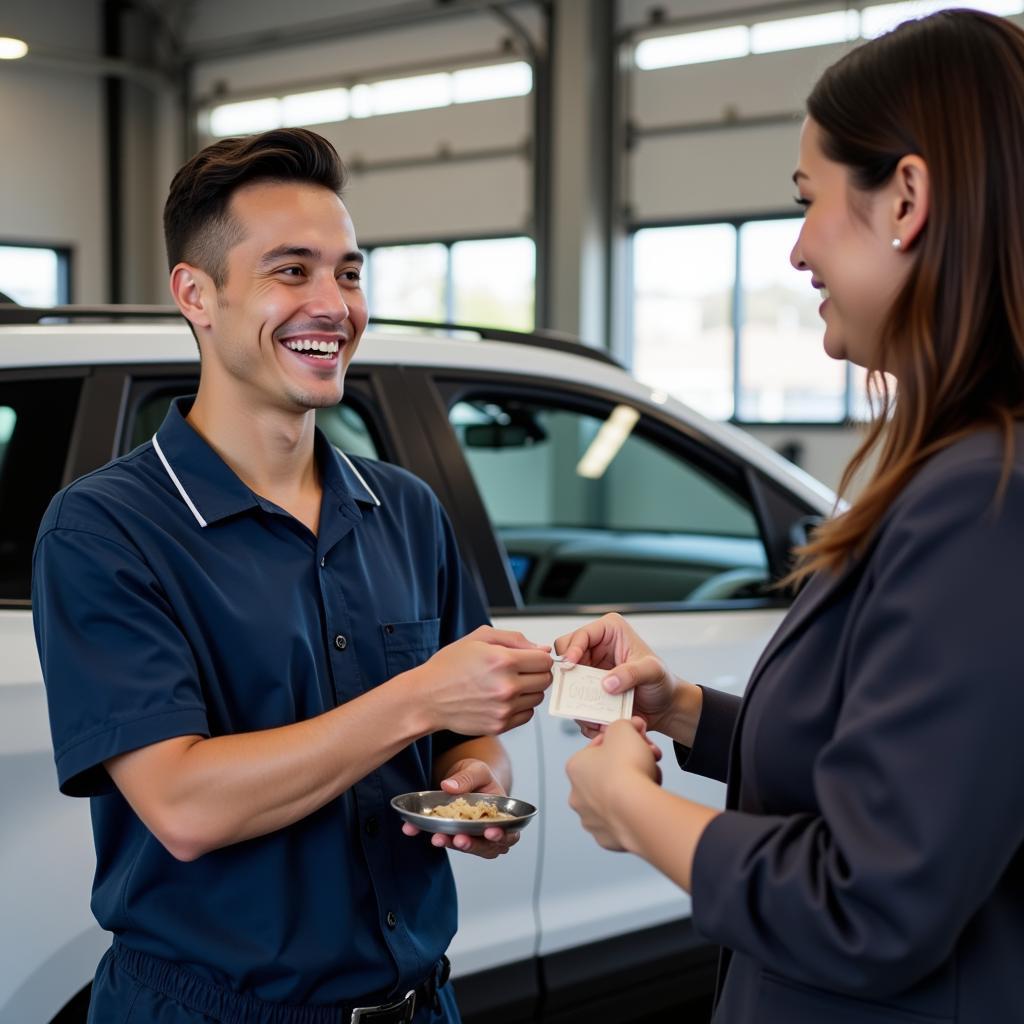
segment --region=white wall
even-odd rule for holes
[[[31,55],[20,61],[0,61],[0,196],[0,239],[72,246],[73,254],[72,295],[77,302],[105,301],[107,293],[106,190],[103,118],[103,88],[100,77],[92,73],[67,70],[34,61]],[[3,4],[3,33],[23,38],[38,51],[70,51],[86,55],[99,53],[99,0],[36,0],[31,4]]]

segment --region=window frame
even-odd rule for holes
[[[71,244],[45,242],[37,240],[16,239],[0,236],[0,247],[40,249],[54,252],[57,258],[57,305],[68,305],[74,301],[73,290],[73,268],[74,248]],[[0,292],[6,294],[1,287]]]
[[[774,221],[800,219],[801,213],[776,210],[737,215],[704,216],[697,218],[675,219],[656,219],[632,222],[628,228],[628,315],[626,319],[628,335],[626,350],[632,367],[636,343],[635,296],[636,292],[635,253],[634,247],[636,234],[643,229],[702,227],[716,225],[731,225],[735,231],[733,287],[730,305],[731,326],[733,331],[732,386],[733,414],[725,421],[740,427],[782,427],[800,429],[817,428],[842,429],[857,421],[854,416],[854,375],[852,365],[847,361],[844,374],[843,413],[842,418],[817,420],[787,419],[768,420],[743,418],[739,416],[743,352],[741,257],[741,228],[747,224]]]

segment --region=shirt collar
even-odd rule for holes
[[[186,419],[195,396],[191,396],[173,400],[163,423],[152,440],[154,449],[166,473],[199,525],[203,527],[232,515],[263,505],[264,501],[242,481]],[[379,506],[381,502],[348,457],[329,443],[321,431],[316,429],[315,453],[323,485],[338,495],[361,504]]]

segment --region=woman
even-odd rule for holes
[[[607,690],[635,689],[636,722],[611,725],[569,761],[573,806],[602,846],[639,854],[692,894],[695,925],[724,950],[714,1024],[875,1024],[957,1022],[996,1024],[1024,1021],[1019,964],[1024,938],[1024,422],[1024,32],[1000,18],[958,10],[912,22],[850,53],[825,73],[809,97],[795,181],[806,218],[790,259],[822,292],[826,352],[873,370],[881,408],[842,485],[873,455],[876,469],[850,509],[822,526],[801,553],[793,578],[807,583],[755,668],[743,701],[676,679],[620,616],[609,616],[555,642],[568,661],[608,668]],[[704,807],[659,789],[647,728],[673,738],[683,768],[729,782],[726,811]],[[896,379],[895,395],[884,386],[883,370]]]

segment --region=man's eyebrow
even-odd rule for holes
[[[321,250],[308,247],[284,244],[276,247],[263,254],[260,259],[260,266],[266,266],[280,259],[289,257],[316,261],[321,259],[323,254]],[[365,255],[360,250],[353,250],[343,255],[341,262],[353,262],[362,265],[365,261]]]

